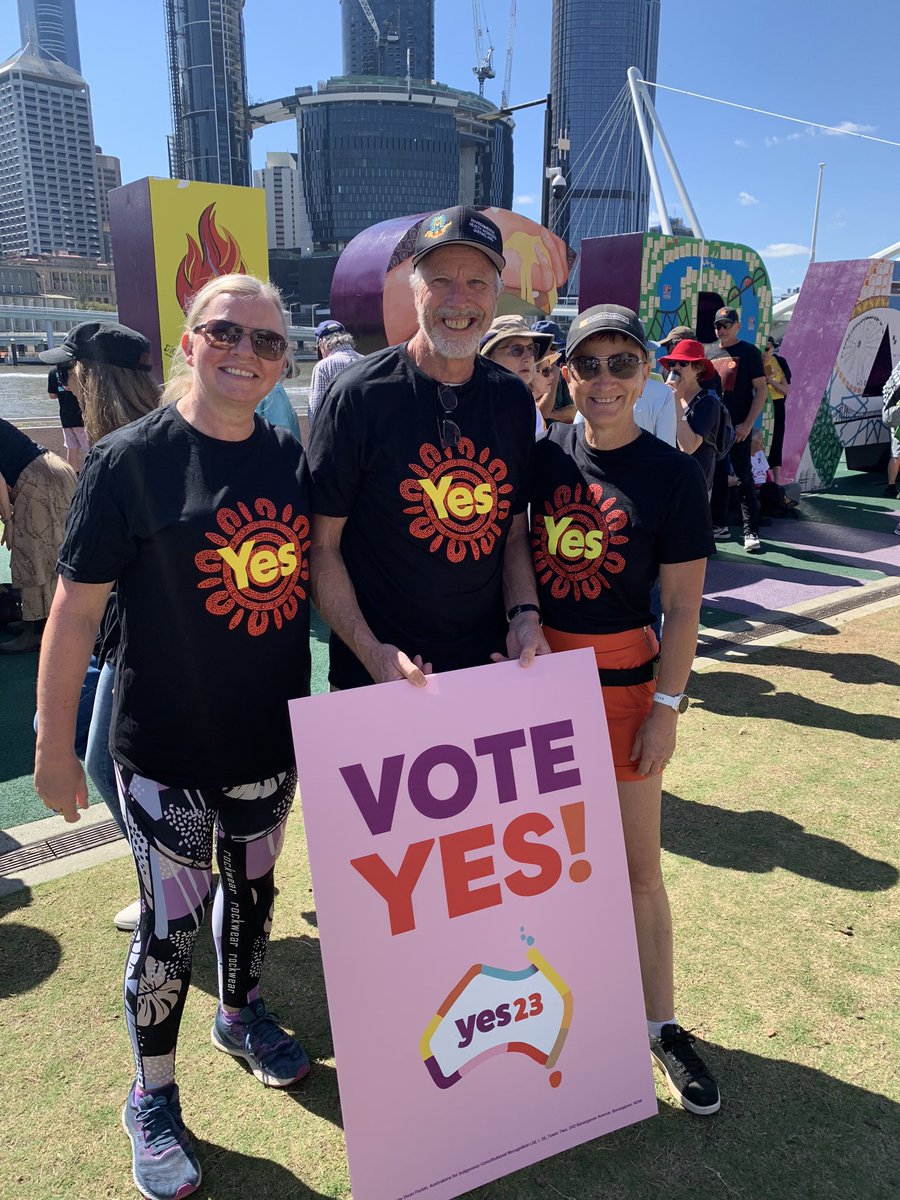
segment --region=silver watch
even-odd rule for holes
[[[666,694],[656,690],[653,696],[654,701],[664,705],[673,709],[679,713],[685,712],[689,705],[689,697],[684,693],[674,695]]]

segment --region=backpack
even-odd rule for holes
[[[720,461],[727,457],[735,441],[735,431],[729,411],[716,392],[710,389],[705,392],[718,401],[719,411],[718,427],[704,440],[714,448],[716,461]],[[695,399],[696,401],[704,392],[700,392]]]

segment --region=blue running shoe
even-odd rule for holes
[[[148,1200],[180,1200],[198,1191],[202,1173],[183,1122],[177,1084],[148,1094],[136,1100],[133,1086],[122,1111],[122,1123],[131,1140],[133,1155],[133,1179],[140,1193]]]
[[[287,1087],[303,1078],[310,1070],[310,1061],[297,1041],[283,1030],[267,1010],[262,999],[258,999],[253,1004],[243,1008],[236,1023],[230,1024],[224,1020],[220,1005],[211,1032],[212,1043],[220,1050],[246,1060],[256,1078],[266,1086]]]

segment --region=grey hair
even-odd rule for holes
[[[342,347],[347,347],[351,349],[355,349],[355,342],[352,334],[346,331],[339,331],[325,336],[320,339],[318,344],[324,355],[329,354],[335,350]]]

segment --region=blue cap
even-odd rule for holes
[[[531,328],[535,333],[551,334],[553,338],[553,347],[558,350],[563,351],[565,347],[565,340],[560,327],[557,323],[549,320],[539,320],[534,322]]]
[[[341,323],[335,320],[326,320],[319,323],[315,329],[315,336],[317,340],[332,334],[346,332],[345,326]]]

